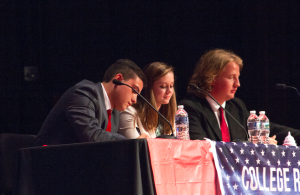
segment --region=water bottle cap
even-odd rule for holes
[[[265,114],[265,111],[260,111],[259,114]]]
[[[178,105],[178,109],[183,109],[185,107],[182,105]]]
[[[257,111],[254,110],[250,111],[250,114],[255,114],[256,112]]]

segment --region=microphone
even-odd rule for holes
[[[290,86],[286,86],[285,84],[277,84],[276,87],[278,89],[283,89],[290,88],[296,90],[299,96],[300,96],[300,94],[298,90],[294,87]]]
[[[247,140],[243,140],[237,139],[233,140],[233,142],[249,142],[248,139],[249,141],[249,136],[246,130],[243,125],[240,124],[226,109],[221,106],[218,102],[211,94],[204,90],[200,88],[196,85],[193,83],[189,83],[189,86],[193,88],[201,91],[205,93],[211,97],[226,113],[233,119],[234,119],[235,122],[245,131],[247,138]]]
[[[171,133],[172,131],[171,135],[162,135],[155,137],[158,138],[172,139],[176,139],[178,138],[174,136],[174,134],[172,126],[168,120],[158,111],[147,101],[144,97],[133,88],[130,86],[116,79],[114,79],[113,82],[116,85],[124,85],[131,88],[133,90],[143,99],[146,103],[160,115],[170,126],[171,130]]]

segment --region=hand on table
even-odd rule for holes
[[[148,134],[144,133],[142,134],[138,137],[137,138],[137,139],[150,138],[150,136]]]
[[[271,137],[269,137],[269,144],[273,145],[277,145],[276,135],[275,135]]]

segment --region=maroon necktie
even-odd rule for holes
[[[108,121],[107,127],[106,131],[111,132],[111,115],[112,111],[110,108],[108,111],[107,109]]]
[[[220,124],[222,136],[222,141],[226,142],[230,142],[230,137],[229,130],[224,117],[223,110],[220,106],[219,110],[220,114]]]

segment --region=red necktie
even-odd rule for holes
[[[107,109],[108,121],[107,127],[106,131],[111,132],[111,115],[112,111],[110,108],[108,111]]]
[[[226,142],[230,142],[230,137],[229,130],[224,117],[223,110],[220,106],[219,110],[220,114],[220,124],[222,136],[222,141]]]

